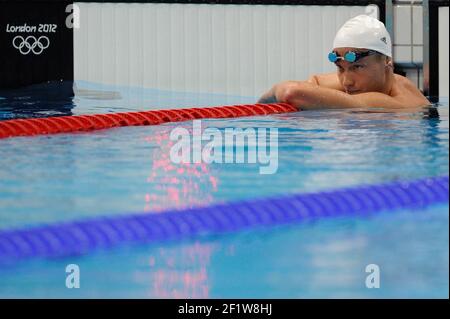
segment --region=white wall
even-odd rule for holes
[[[80,29],[75,29],[74,40],[75,79],[110,84],[155,88],[174,91],[216,93],[250,96],[258,96],[277,82],[290,79],[303,80],[308,78],[310,74],[335,71],[335,67],[327,61],[327,55],[332,46],[334,36],[339,27],[349,18],[365,12],[366,8],[361,6],[288,6],[168,4],[144,4],[76,3],[80,8]]]
[[[439,82],[440,86],[439,91],[439,95],[443,97],[449,97],[449,7],[441,7],[439,10]]]
[[[412,4],[410,0],[397,3],[400,3],[394,6],[394,27],[393,46],[394,62],[411,66],[417,65],[421,67],[423,62],[423,12],[421,4]]]

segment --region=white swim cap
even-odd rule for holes
[[[360,15],[347,21],[336,34],[333,45],[333,49],[340,48],[349,47],[353,48],[375,50],[389,57],[392,57],[392,45],[390,36],[384,24],[375,18],[365,15]]]

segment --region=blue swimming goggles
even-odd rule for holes
[[[335,51],[329,53],[328,58],[330,62],[335,63],[339,60],[344,60],[348,62],[353,63],[363,58],[371,55],[378,54],[378,52],[373,50],[369,50],[365,52],[359,52],[349,51],[345,53],[343,57],[339,56]]]

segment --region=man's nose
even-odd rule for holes
[[[343,84],[346,88],[349,87],[353,87],[355,83],[354,84],[354,80],[352,76],[347,73],[347,74],[344,75],[344,79]]]

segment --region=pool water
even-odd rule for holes
[[[115,216],[132,213],[158,213],[171,208],[183,208],[252,198],[337,189],[344,187],[449,175],[448,98],[433,109],[412,113],[385,113],[361,110],[325,110],[232,119],[202,120],[202,128],[278,128],[278,171],[272,175],[260,175],[258,164],[173,164],[168,155],[174,142],[169,139],[170,132],[177,127],[192,128],[192,122],[172,123],[157,126],[117,128],[86,133],[0,139],[0,231],[102,216]],[[307,223],[192,239],[185,241],[123,247],[76,257],[53,260],[31,260],[0,269],[0,297],[83,297],[194,298],[251,297],[255,298],[424,297],[448,298],[448,233],[448,205],[435,205],[419,211],[384,212],[371,218],[330,218]],[[193,94],[101,85],[77,81],[74,96],[50,96],[37,91],[0,94],[0,119],[76,114],[86,114],[183,107],[254,103],[257,98],[207,94]],[[81,267],[81,289],[66,289],[65,266],[74,263]],[[365,267],[370,264],[380,265],[381,288],[367,290]]]

